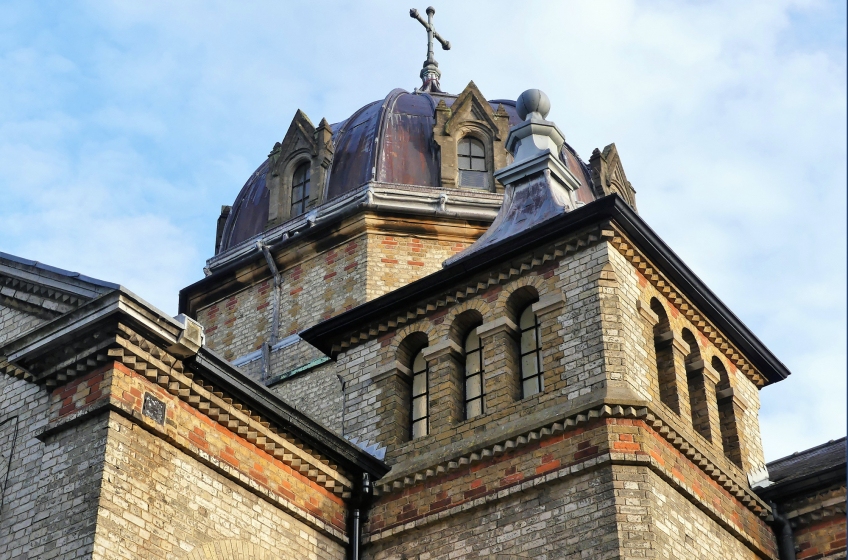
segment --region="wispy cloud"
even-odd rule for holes
[[[437,6],[437,27],[454,45],[450,52],[438,52],[445,89],[458,93],[472,78],[489,98],[513,98],[529,87],[542,87],[553,101],[552,117],[585,159],[594,148],[616,141],[644,218],[793,371],[791,379],[762,391],[762,421],[767,455],[772,458],[845,434],[846,282],[846,118],[845,3],[837,1],[689,2],[610,2],[504,2],[462,2]],[[177,289],[201,277],[203,260],[211,255],[219,205],[231,203],[244,181],[284,133],[296,109],[336,122],[397,86],[412,90],[425,54],[423,32],[397,3],[385,2],[98,2],[49,6],[23,2],[0,3],[0,249],[124,284],[167,311],[176,312]]]

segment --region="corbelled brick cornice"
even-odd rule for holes
[[[347,469],[364,470],[377,479],[388,469],[381,463],[291,410],[263,387],[250,387],[256,394],[254,403],[246,392],[233,393],[231,388],[246,383],[237,371],[217,371],[211,367],[226,368],[227,364],[202,347],[202,329],[188,319],[186,324],[162,315],[128,291],[122,289],[36,329],[0,348],[0,354],[8,357],[0,365],[5,373],[54,389],[95,370],[110,362],[117,362],[148,379],[230,431],[332,492],[347,498],[355,488]],[[348,462],[348,468],[340,467],[339,462]],[[188,340],[185,333],[192,333],[194,340]],[[276,414],[269,407],[279,407]]]

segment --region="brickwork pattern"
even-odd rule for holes
[[[110,416],[103,491],[101,495],[94,557],[116,559],[222,558],[209,552],[200,556],[189,554],[197,548],[221,540],[239,539],[270,557],[287,560],[344,558],[344,546],[279,510],[258,496],[236,484],[125,418],[112,412]]]
[[[266,453],[251,442],[236,435],[208,417],[119,363],[114,363],[59,388],[51,395],[53,415],[50,426],[59,426],[99,408],[108,403],[136,421],[147,430],[172,443],[184,453],[201,459],[220,473],[264,496],[277,506],[310,521],[332,534],[339,536],[346,530],[344,508],[341,498]],[[166,412],[164,424],[160,424],[142,412],[145,393],[165,402]]]
[[[0,422],[7,426],[15,425],[16,430],[1,430],[6,434],[0,453],[4,462],[10,466],[0,512],[0,557],[18,560],[39,560],[91,558],[99,492],[103,469],[102,456],[107,437],[107,425],[105,416],[93,417],[43,440],[38,438],[47,424],[49,411],[49,396],[42,387],[6,376],[0,376]]]
[[[798,560],[833,560],[846,558],[846,516],[839,516],[818,522],[794,531],[796,550],[796,556]]]
[[[273,281],[267,278],[265,281],[234,294],[199,311],[196,319],[205,327],[206,344],[211,348],[223,354],[226,359],[230,360],[259,349],[269,336],[272,317]]]
[[[618,539],[614,529],[616,516],[612,476],[608,473],[591,473],[561,482],[529,488],[519,494],[512,495],[497,503],[458,513],[421,528],[405,532],[401,536],[372,543],[366,549],[366,558],[377,560],[405,558],[409,560],[476,558],[494,558],[561,559],[574,560],[586,558],[600,559],[617,558]]]
[[[466,248],[470,243],[466,241],[425,237],[373,234],[368,238],[368,269],[367,299],[372,299],[401,287],[424,276],[440,269],[443,261]]]
[[[323,365],[273,386],[271,390],[282,398],[289,404],[336,433],[342,434],[342,410],[345,405],[341,382],[336,373],[336,363],[326,361]]]
[[[629,508],[640,508],[639,512],[648,515],[649,519],[640,520],[644,523],[641,528],[630,527],[622,544],[622,557],[636,557],[648,549],[654,557],[687,560],[754,560],[762,557],[747,547],[686,498],[647,468],[622,466],[614,468],[622,497],[626,497],[628,505],[622,505],[621,512],[628,515],[636,513]],[[767,531],[763,523],[763,531]]]
[[[527,488],[548,483],[558,477],[572,477],[591,467],[601,476],[605,469],[633,473],[627,482],[644,481],[648,471],[659,472],[667,481],[651,479],[652,483],[639,486],[617,484],[617,504],[628,523],[636,523],[635,515],[650,516],[650,512],[636,511],[634,497],[627,489],[649,490],[655,485],[670,486],[662,492],[676,494],[702,517],[719,517],[723,526],[715,525],[714,530],[726,540],[732,540],[750,552],[740,540],[727,534],[732,531],[743,537],[751,546],[768,554],[774,550],[770,531],[763,521],[641,421],[626,419],[596,420],[583,427],[539,439],[513,451],[480,460],[400,491],[387,494],[374,507],[368,529],[378,541],[388,534],[393,539],[401,538],[396,534],[411,523],[417,526],[425,519],[476,506],[482,499],[495,500],[519,486],[522,492]],[[623,548],[653,549],[656,529],[653,522],[641,520],[638,530],[635,526],[618,529],[632,542],[622,544]],[[648,508],[647,496],[643,491],[639,507]],[[629,464],[652,465],[652,469],[642,466],[630,468]],[[694,499],[701,503],[700,509],[691,503]],[[598,466],[611,461],[616,463],[603,467]]]
[[[0,344],[8,340],[12,340],[45,322],[45,320],[31,314],[6,306],[0,305]]]
[[[610,247],[607,253],[617,281],[616,293],[620,299],[617,313],[623,347],[631,373],[624,376],[625,383],[642,398],[659,406],[664,406],[658,396],[657,388],[652,371],[656,371],[656,358],[650,322],[640,312],[640,307],[650,309],[650,302],[654,297],[662,304],[669,320],[671,332],[680,338],[684,328],[695,334],[701,359],[708,364],[715,358],[719,359],[727,371],[738,413],[735,419],[738,433],[744,434],[741,444],[742,464],[747,475],[761,470],[765,466],[758,420],[759,402],[758,388],[727,359],[684,315],[617,251]],[[686,389],[685,398],[679,400],[685,407],[678,415],[684,425],[692,426],[688,386],[683,353],[678,367],[679,384]],[[690,432],[719,455],[725,454],[720,439],[707,440],[696,428]]]
[[[319,249],[280,271],[282,275],[279,335],[281,339],[402,286],[440,269],[444,260],[467,247],[474,240],[455,235],[389,235],[377,233],[363,233],[331,248]],[[257,350],[270,336],[273,306],[273,280],[266,279],[197,311],[197,319],[205,328],[207,344],[230,360]],[[291,355],[283,359],[283,371],[293,369],[304,364]],[[478,233],[476,228],[468,228],[468,237]]]

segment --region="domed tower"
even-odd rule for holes
[[[302,330],[440,269],[442,263],[470,245],[486,231],[502,204],[504,187],[495,172],[514,161],[505,144],[510,127],[521,123],[514,100],[487,100],[472,81],[459,95],[441,92],[432,64],[425,60],[421,88],[410,92],[397,88],[382,99],[369,103],[334,125],[322,118],[316,127],[304,112],[297,110],[286,133],[243,186],[231,206],[224,206],[218,224],[214,256],[207,261],[206,278],[182,290],[179,309],[204,324],[208,345],[252,376],[270,383],[312,369],[324,359],[322,355],[297,337]],[[593,154],[592,166],[586,164],[566,141],[556,156],[576,179],[575,204],[586,204],[608,193],[615,180],[632,203],[633,193],[624,176],[616,154]],[[319,419],[333,425],[330,411]]]

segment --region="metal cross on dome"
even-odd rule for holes
[[[442,92],[439,88],[439,79],[441,74],[438,68],[438,63],[434,60],[433,41],[434,38],[439,41],[442,46],[443,50],[450,50],[450,42],[442,38],[435,29],[433,22],[433,17],[435,10],[432,6],[425,9],[428,17],[427,21],[424,20],[416,9],[410,9],[410,17],[416,19],[424,26],[427,31],[428,37],[428,53],[422,69],[420,75],[423,85],[419,91],[438,92]]]

